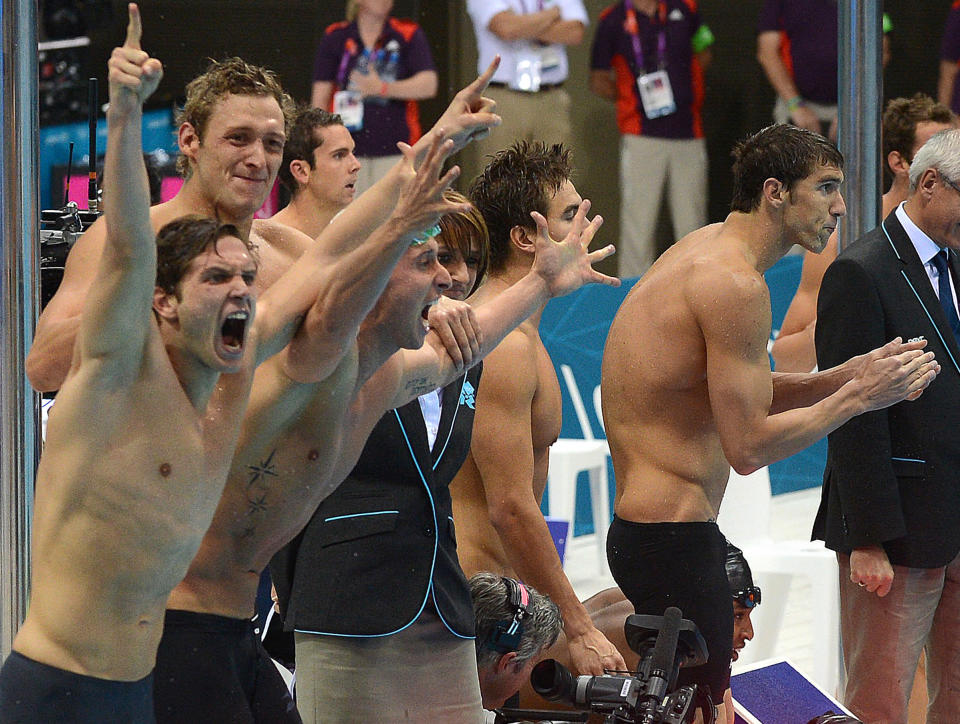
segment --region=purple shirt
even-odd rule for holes
[[[396,142],[402,141],[412,144],[421,136],[418,107],[415,101],[369,99],[364,102],[363,129],[352,134],[356,144],[356,155],[370,157],[394,155],[398,153]],[[380,37],[369,55],[381,77],[389,64],[397,68],[392,80],[402,80],[425,70],[436,70],[425,35],[418,25],[411,21],[388,18]],[[332,82],[336,91],[346,87],[351,72],[363,54],[364,47],[355,22],[349,24],[342,21],[328,27],[317,49],[314,65],[313,80]]]
[[[786,53],[784,59],[802,98],[818,103],[832,105],[837,104],[838,48],[838,0],[765,0],[758,22],[758,32],[781,31],[785,34]]]
[[[954,2],[947,18],[941,49],[941,59],[954,63],[960,62],[960,2]],[[956,113],[960,113],[960,72],[955,78],[950,107]]]
[[[634,35],[626,29],[627,11],[622,1],[608,7],[601,13],[591,51],[591,70],[614,70],[617,93],[616,105],[618,126],[621,133],[663,138],[684,139],[703,137],[700,113],[703,100],[702,71],[693,56],[692,39],[701,24],[698,14],[686,0],[667,0],[658,4],[658,10],[653,18],[635,10],[640,50],[640,55],[635,50]],[[640,75],[659,70],[661,66],[668,74],[677,109],[673,113],[653,119],[646,118],[635,79]],[[638,66],[641,55],[643,68]]]

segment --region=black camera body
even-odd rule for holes
[[[67,256],[78,238],[99,216],[98,212],[79,209],[75,202],[70,201],[61,209],[41,211],[40,247],[40,283],[41,309],[46,306],[57,290],[62,279]]]
[[[606,722],[650,724],[687,724],[692,721],[698,707],[703,711],[705,724],[713,724],[715,711],[712,704],[694,684],[674,690],[680,667],[701,665],[707,661],[708,655],[705,641],[692,621],[682,619],[679,609],[669,607],[663,616],[634,614],[628,617],[625,623],[626,639],[631,648],[641,656],[635,676],[606,675],[574,677],[570,671],[553,659],[540,662],[531,673],[531,684],[538,694],[547,700],[567,702],[576,708],[606,715]]]

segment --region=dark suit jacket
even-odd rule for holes
[[[818,366],[823,370],[878,347],[898,336],[906,340],[923,336],[942,367],[940,374],[917,401],[905,401],[889,408],[855,417],[829,435],[827,460],[820,507],[813,528],[813,539],[823,539],[829,549],[844,552],[867,545],[882,543],[892,564],[925,568],[944,566],[960,551],[960,350],[929,278],[914,247],[894,212],[873,230],[846,249],[826,271],[819,295],[816,340]],[[958,279],[956,254],[950,253],[955,284]]]
[[[385,414],[374,428],[353,471],[319,507],[303,532],[273,559],[270,569],[278,591],[286,630],[354,636],[381,636],[395,633],[419,617],[424,608],[434,608],[454,635],[473,637],[475,621],[469,589],[458,560],[449,485],[468,454],[474,414],[474,398],[481,371],[479,365],[444,389],[439,430],[432,452],[428,446],[426,428],[418,400]]]

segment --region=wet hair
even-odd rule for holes
[[[487,572],[480,572],[471,577],[468,582],[474,607],[476,623],[476,648],[478,669],[494,666],[503,654],[487,646],[500,622],[510,622],[514,617],[515,609],[510,600],[507,582],[499,575]],[[556,642],[563,625],[558,607],[551,599],[532,588],[523,584],[530,596],[523,622],[521,638],[517,650],[517,663],[522,665]]]
[[[311,169],[315,168],[313,150],[323,145],[322,135],[315,132],[319,129],[335,125],[344,125],[341,116],[322,109],[299,105],[295,110],[287,126],[287,135],[283,151],[283,157],[278,176],[282,184],[295,196],[299,193],[301,186],[290,171],[290,163],[295,160],[301,160],[307,162]]]
[[[883,156],[885,160],[892,151],[897,151],[908,163],[912,163],[913,147],[916,141],[916,127],[923,122],[930,122],[952,124],[956,122],[956,117],[948,107],[935,101],[927,95],[920,92],[909,98],[902,97],[891,99],[888,103],[884,112],[882,121],[883,137]]]
[[[749,213],[759,208],[763,194],[763,185],[767,179],[774,178],[783,183],[788,191],[792,189],[795,183],[809,176],[821,165],[831,165],[843,170],[843,156],[834,144],[820,134],[788,124],[775,124],[767,127],[738,143],[733,150],[733,194],[730,211]]]
[[[438,236],[438,243],[442,243],[455,249],[465,258],[471,253],[472,241],[478,241],[480,249],[480,259],[478,264],[476,280],[472,288],[468,291],[467,296],[473,293],[480,285],[486,273],[489,262],[489,254],[490,246],[488,230],[484,218],[476,207],[471,204],[471,208],[466,212],[443,215],[439,221],[440,232]],[[456,190],[449,189],[444,192],[444,200],[456,203],[466,203],[470,201]]]
[[[920,178],[927,169],[936,168],[940,174],[955,184],[960,184],[960,129],[951,129],[941,131],[933,135],[917,152],[911,164],[909,175],[911,191],[915,190]]]
[[[725,564],[726,573],[732,597],[743,605],[747,605],[747,602],[738,600],[741,594],[755,586],[751,570],[741,550],[728,541],[727,545]]]
[[[267,69],[250,64],[236,56],[220,61],[212,60],[206,71],[187,84],[185,105],[177,112],[176,123],[178,127],[187,122],[196,130],[198,138],[202,141],[210,118],[217,103],[228,95],[271,96],[276,100],[284,116],[285,126],[289,125],[294,106],[292,98],[283,90],[275,73]],[[188,177],[190,171],[188,158],[182,154],[177,158],[177,169],[183,177]]]
[[[224,237],[236,237],[240,239],[254,258],[258,259],[255,247],[249,240],[243,239],[237,227],[231,224],[224,224],[215,219],[196,215],[189,215],[174,220],[163,226],[159,231],[156,238],[157,252],[157,268],[155,285],[166,293],[179,296],[179,286],[191,262],[212,246],[217,254],[217,242]]]
[[[486,221],[490,238],[490,271],[501,271],[505,266],[511,245],[510,232],[516,226],[535,230],[535,224],[530,215],[531,210],[546,216],[550,199],[571,176],[570,151],[561,144],[546,145],[542,142],[521,141],[497,153],[483,171],[472,183],[468,195]]]

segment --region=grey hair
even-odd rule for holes
[[[910,165],[909,178],[911,191],[916,190],[920,178],[927,169],[936,168],[953,183],[960,183],[960,129],[947,129],[934,134],[916,153]]]
[[[478,670],[496,664],[502,654],[487,645],[498,622],[512,620],[515,612],[509,601],[508,587],[501,576],[487,572],[480,572],[471,577],[469,583],[476,619],[476,645]],[[522,665],[551,645],[556,642],[563,625],[558,607],[550,598],[526,585],[530,600],[523,621],[523,631],[517,653],[517,663]]]

